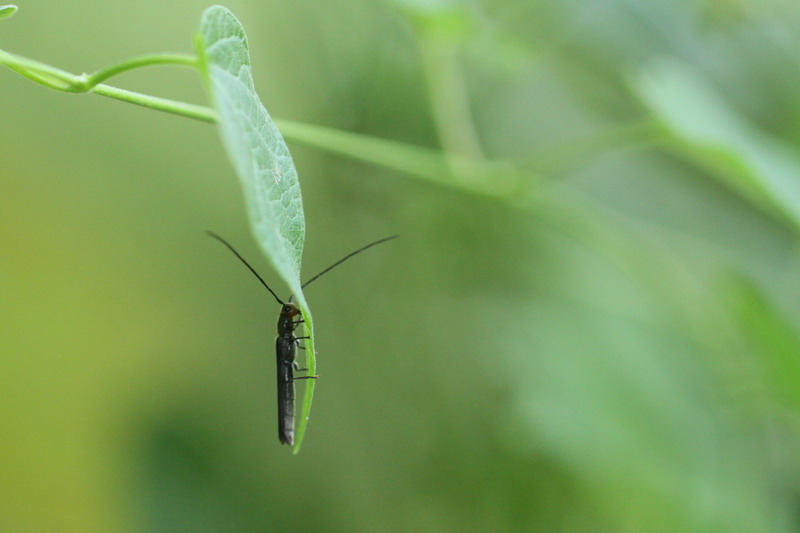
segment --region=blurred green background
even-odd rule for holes
[[[320,378],[303,451],[296,457],[276,439],[273,339],[278,307],[248,272],[203,233],[209,228],[229,238],[269,281],[275,279],[250,236],[239,186],[213,126],[93,96],[63,94],[40,87],[6,69],[0,71],[0,228],[0,532],[522,531],[547,532],[777,532],[800,530],[800,4],[787,0],[489,1],[227,1],[248,31],[257,89],[272,115],[448,152],[449,172],[424,178],[304,145],[287,136],[301,178],[307,220],[306,277],[368,241],[397,232],[402,238],[359,257],[308,288],[316,322]],[[21,2],[18,15],[0,23],[0,47],[74,72],[89,71],[146,52],[188,52],[205,2]],[[165,66],[132,72],[110,82],[129,89],[201,104],[206,101],[196,73]]]

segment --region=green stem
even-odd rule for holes
[[[472,160],[457,154],[449,154],[422,147],[321,126],[279,119],[273,119],[281,132],[289,140],[303,143],[328,152],[388,168],[410,175],[428,182],[470,193],[486,196],[505,196],[518,191],[520,187],[519,177],[513,166],[503,161],[491,160]],[[481,179],[460,179],[451,166],[455,160],[459,166],[471,166],[470,176]]]
[[[422,147],[413,146],[356,133],[331,128],[287,120],[276,119],[275,122],[282,134],[289,139],[316,147],[330,152],[386,167],[433,181],[448,180],[453,178],[445,158],[438,152]]]
[[[72,89],[76,84],[80,83],[80,78],[70,73],[43,63],[27,58],[5,52],[0,50],[0,64],[6,65],[12,70],[42,85],[58,90],[73,92],[77,92]]]
[[[458,180],[459,169],[470,168],[470,176],[498,175],[499,164],[480,158],[476,160],[459,153],[447,152],[443,155],[439,152],[421,147],[407,145],[354,133],[290,121],[277,121],[285,137],[328,151],[416,176],[428,181],[480,194],[497,194],[498,187],[490,187],[491,180]],[[198,67],[200,60],[195,56],[176,54],[163,54],[138,57],[98,70],[91,74],[76,75],[37,61],[0,51],[0,63],[35,82],[53,89],[69,92],[89,92],[152,109],[212,123],[217,122],[217,115],[211,108],[125,90],[101,82],[121,73],[146,66],[172,64],[193,67]],[[450,129],[458,129],[457,124],[452,123]]]
[[[120,73],[147,66],[173,64],[196,68],[199,64],[196,56],[181,54],[157,54],[133,58],[99,70],[85,77],[86,87],[87,91],[93,87]]]
[[[214,110],[208,107],[152,96],[125,90],[104,84],[100,84],[89,91],[96,94],[148,108],[207,122],[215,123],[218,119]]]
[[[557,146],[537,151],[530,157],[520,162],[520,167],[524,169],[533,169],[551,174],[563,172],[565,168],[579,165],[601,153],[607,152],[612,149],[630,149],[650,146],[665,140],[664,134],[654,119],[643,119],[631,122],[613,125],[594,131],[588,134],[560,142]]]
[[[175,54],[163,54],[138,57],[99,70],[91,74],[76,75],[34,60],[0,51],[0,63],[23,76],[46,87],[67,92],[82,93],[91,92],[107,97],[149,108],[207,122],[217,122],[216,113],[208,107],[137,93],[100,83],[120,73],[147,66],[171,64],[193,67],[197,67],[197,58],[189,55]]]
[[[484,162],[485,158],[473,119],[466,87],[458,55],[458,46],[447,37],[435,33],[422,35],[420,39],[420,53],[431,100],[432,111],[439,137],[447,157],[447,162],[455,176],[469,179],[476,178],[472,162]]]

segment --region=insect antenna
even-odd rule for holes
[[[256,276],[261,283],[273,296],[281,305],[286,305],[267,284],[255,270],[233,247],[233,246],[220,236],[210,231],[206,231],[207,235],[221,242]]]
[[[376,245],[399,237],[399,235],[393,235],[376,241],[366,245],[352,252],[314,276],[302,285],[301,289],[305,288],[309,284],[328,272],[348,259]]]

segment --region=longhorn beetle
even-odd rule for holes
[[[292,301],[292,297],[286,302],[281,300],[249,263],[224,239],[215,233],[208,231],[207,235],[221,242],[250,270],[281,306],[277,327],[278,335],[276,339],[277,381],[278,411],[278,433],[280,442],[292,446],[294,442],[294,402],[295,396],[294,381],[301,379],[315,379],[319,376],[310,376],[294,377],[294,371],[304,371],[308,369],[301,369],[295,360],[297,348],[300,340],[308,338],[295,336],[294,331],[298,325],[304,322],[300,310]],[[348,259],[376,245],[398,237],[394,235],[370,243],[352,252],[311,278],[302,285],[302,289]]]

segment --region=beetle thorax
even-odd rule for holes
[[[300,313],[299,309],[293,302],[288,302],[282,305],[277,326],[278,334],[283,335],[289,334],[295,330],[295,319]]]

